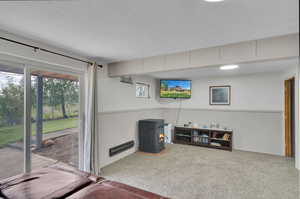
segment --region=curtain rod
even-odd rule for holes
[[[81,59],[74,57],[70,56],[60,53],[55,52],[44,48],[42,48],[28,44],[14,40],[8,38],[2,37],[0,37],[0,39],[14,43],[28,47],[33,48],[35,52],[36,51],[38,50],[53,54],[57,55],[71,59],[85,63],[89,64],[93,64],[92,62]],[[102,68],[104,66],[97,64],[98,67]]]

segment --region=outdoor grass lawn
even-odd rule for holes
[[[0,130],[0,147],[2,147],[7,144],[15,142],[21,140],[23,137],[23,125],[15,125],[17,126],[5,127],[1,127]],[[78,126],[78,119],[79,118],[76,117],[72,118],[47,121],[43,122],[43,132],[44,134],[57,131],[62,130],[69,128],[74,128]],[[35,127],[36,129],[35,123],[32,123],[32,130],[34,136],[35,134]]]

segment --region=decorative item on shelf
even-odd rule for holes
[[[217,132],[213,132],[212,134],[212,138],[217,138]]]
[[[193,136],[198,136],[198,131],[194,130],[192,132]]]
[[[194,136],[193,138],[193,142],[198,143],[199,141],[199,136]]]
[[[188,122],[187,124],[184,124],[184,127],[192,127],[192,122]]]
[[[192,128],[198,128],[200,126],[196,123],[193,123],[192,126]]]
[[[172,140],[172,124],[168,123],[165,123],[164,126],[165,139],[165,143],[173,143]]]
[[[203,135],[200,135],[200,143],[204,144],[208,144],[208,138],[209,136],[205,134],[201,134]]]
[[[196,143],[200,141],[199,140],[198,131],[194,130],[192,132],[192,141]]]
[[[230,137],[231,136],[227,133],[224,134],[222,139],[228,141],[229,141]]]
[[[223,146],[219,143],[215,142],[211,142],[210,145],[215,146],[219,146],[217,147]]]
[[[212,122],[210,125],[210,128],[215,128],[219,129],[220,128],[220,124],[216,122]]]

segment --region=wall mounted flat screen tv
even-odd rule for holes
[[[160,97],[163,98],[191,98],[191,80],[171,80],[167,79],[165,80],[160,80]]]

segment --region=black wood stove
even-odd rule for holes
[[[145,152],[154,153],[158,153],[162,150],[164,149],[164,120],[160,119],[148,119],[144,120],[140,120],[138,124],[139,134],[139,150]]]

